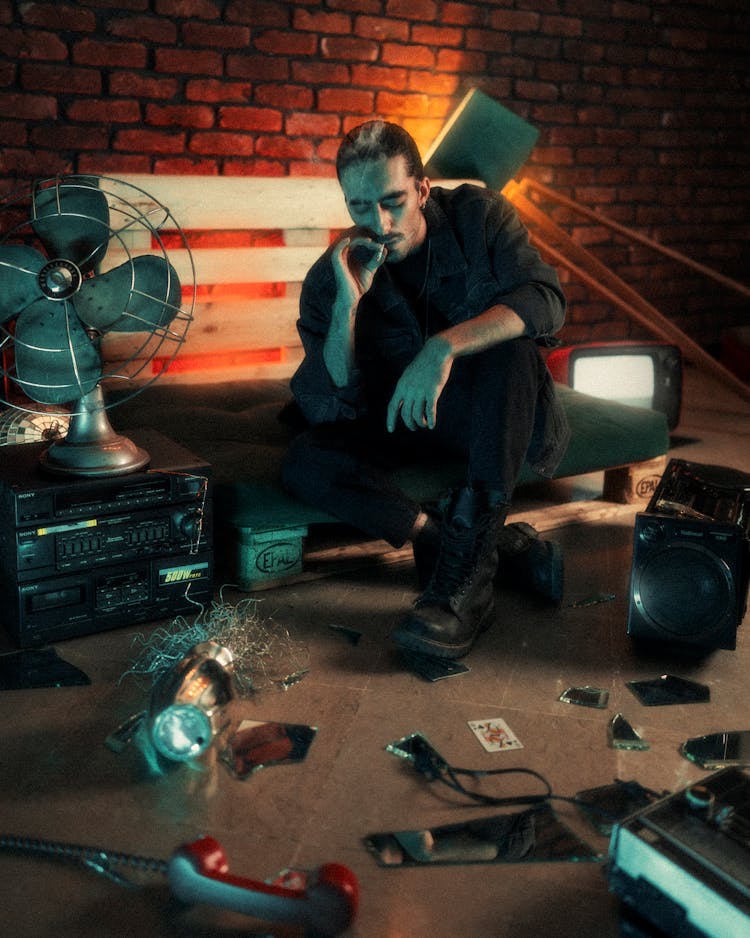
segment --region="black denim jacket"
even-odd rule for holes
[[[526,335],[541,343],[554,344],[552,337],[564,323],[565,301],[555,270],[540,259],[512,205],[500,195],[476,186],[464,185],[454,189],[432,188],[425,213],[431,248],[426,293],[439,298],[441,311],[451,324],[465,321],[500,303],[512,308],[524,322]],[[348,386],[338,389],[331,380],[323,361],[323,350],[336,290],[329,249],[309,271],[302,288],[298,328],[306,355],[291,381],[291,389],[304,416],[311,425],[358,417],[368,409],[384,409],[403,370],[417,354],[425,340],[415,314],[385,264],[377,272],[370,290],[359,303],[355,328],[355,352],[357,368]],[[535,471],[550,476],[564,451],[568,438],[567,424],[549,373],[539,396],[533,437],[528,458]]]

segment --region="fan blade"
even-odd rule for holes
[[[28,305],[43,295],[38,281],[38,275],[46,261],[42,254],[30,247],[19,245],[1,245],[0,250],[0,322],[6,322],[24,310]]]
[[[28,397],[42,404],[62,404],[77,400],[96,386],[101,376],[100,356],[68,303],[53,301],[43,297],[25,309],[17,321],[14,347],[17,383]]]
[[[86,280],[73,300],[77,313],[83,322],[100,331],[136,332],[151,331],[167,326],[178,312],[181,298],[181,286],[174,268],[162,257],[151,255],[141,255],[108,272]]]
[[[108,204],[103,192],[82,178],[75,180],[58,180],[54,185],[35,189],[33,198],[34,204],[34,215],[32,226],[51,258],[64,258],[74,262],[84,274],[90,272],[104,258],[110,238],[110,220]]]

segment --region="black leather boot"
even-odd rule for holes
[[[498,562],[497,543],[507,512],[507,504],[492,504],[489,494],[466,487],[453,493],[444,514],[438,558],[428,585],[392,637],[397,644],[410,651],[442,658],[458,659],[468,652],[479,634],[495,621],[494,582]]]
[[[532,526],[522,521],[506,525],[501,533],[498,544],[499,558],[497,581],[499,585],[534,593],[558,606],[562,601],[564,578],[563,552],[560,546],[554,542],[542,539]]]

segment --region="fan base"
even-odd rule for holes
[[[54,442],[40,455],[40,466],[46,471],[59,475],[94,477],[106,477],[126,474],[144,468],[150,461],[150,455],[125,436],[114,434],[104,441],[71,442],[68,438]]]

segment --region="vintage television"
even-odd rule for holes
[[[679,348],[673,345],[655,342],[634,343],[626,341],[589,343],[552,349],[547,358],[547,365],[555,381],[590,395],[616,401],[633,406],[646,407],[665,413],[670,431],[678,425],[680,415],[682,383],[682,360]]]

